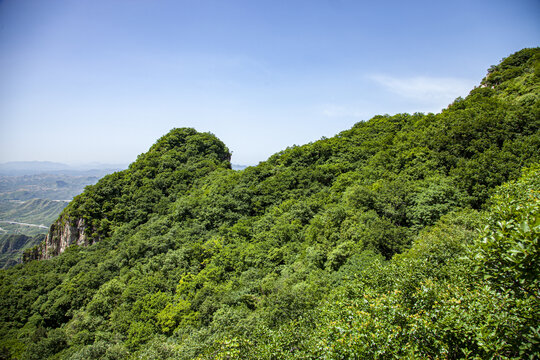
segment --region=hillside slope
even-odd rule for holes
[[[538,166],[540,150],[540,49],[524,49],[491,68],[482,85],[438,114],[402,114],[376,117],[328,139],[286,149],[258,165],[241,171],[230,170],[229,151],[215,136],[190,129],[175,129],[161,139],[126,170],[105,177],[74,200],[51,228],[46,242],[27,253],[28,263],[0,272],[0,332],[5,353],[16,358],[107,359],[344,358],[463,358],[467,357],[534,358],[538,350],[538,267]],[[510,227],[494,239],[507,245],[489,245],[501,220],[520,226]],[[493,274],[501,271],[518,285],[508,286]],[[475,230],[488,224],[484,234]],[[46,261],[28,261],[34,258],[50,258]],[[500,259],[512,259],[514,266]]]
[[[44,240],[45,235],[42,234],[31,237],[23,234],[0,234],[0,269],[8,268],[22,262],[22,255],[23,251],[40,243]]]

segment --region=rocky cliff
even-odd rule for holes
[[[73,223],[69,221],[65,221],[61,218],[51,225],[50,229],[44,244],[44,258],[49,258],[57,255],[63,252],[69,246],[74,244],[87,246],[95,242],[87,236],[87,228],[84,219],[78,219]]]
[[[92,244],[98,241],[100,239],[91,239],[88,235],[88,227],[85,223],[84,219],[78,219],[74,221],[61,216],[56,222],[52,224],[44,241],[37,246],[25,252],[23,259],[25,262],[31,260],[39,260],[48,259],[58,255],[65,251],[68,246],[75,244],[85,246]]]

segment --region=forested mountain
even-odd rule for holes
[[[537,358],[540,353],[539,220],[540,192],[540,49],[523,49],[489,69],[487,77],[465,99],[459,98],[439,114],[405,114],[377,116],[331,138],[285,149],[256,166],[239,171],[231,170],[229,149],[215,136],[186,128],[172,130],[125,170],[105,177],[71,202],[52,226],[46,241],[26,253],[27,263],[0,272],[1,357],[27,359],[244,359]]]

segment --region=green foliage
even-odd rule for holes
[[[540,170],[537,166],[528,170],[519,183],[509,183],[502,187],[492,201],[491,210],[493,214],[487,219],[487,223],[482,234],[482,239],[474,250],[477,270],[496,287],[505,292],[511,292],[514,297],[535,296],[540,295],[540,270],[537,265],[540,259]]]
[[[433,226],[420,232],[411,249],[385,263],[379,260],[363,261],[363,266],[345,266],[347,273],[355,272],[347,282],[336,288],[315,308],[275,328],[256,328],[255,333],[232,337],[228,335],[216,340],[207,353],[199,358],[226,358],[230,356],[247,359],[350,358],[460,358],[536,359],[540,353],[540,338],[537,320],[539,316],[540,302],[537,284],[537,266],[515,266],[517,254],[519,260],[524,239],[529,245],[524,252],[534,254],[538,249],[538,234],[526,235],[520,223],[537,219],[540,169],[537,165],[527,171],[519,181],[507,184],[499,188],[489,211],[485,216],[470,210],[446,215]],[[517,223],[513,231],[500,231],[502,218],[507,222]],[[485,231],[475,230],[487,215],[489,221]],[[485,237],[497,234],[498,246],[487,242]],[[490,264],[497,264],[498,268],[493,270]]]
[[[132,228],[147,222],[151,213],[165,214],[170,204],[183,193],[198,179],[218,168],[230,168],[230,153],[223,143],[210,133],[197,133],[194,129],[183,128],[173,130],[156,142],[147,153],[140,155],[135,163],[130,165],[129,169],[106,176],[95,185],[87,187],[86,191],[72,201],[62,214],[62,218],[72,223],[83,217],[93,231],[93,237],[101,238],[109,236],[113,228],[128,222]]]
[[[483,85],[495,88],[501,96],[508,97],[519,97],[525,94],[533,94],[538,96],[538,81],[540,78],[540,67],[539,63],[540,57],[540,50],[537,48],[528,48],[520,51],[502,60],[500,64],[493,66],[488,70],[488,74],[482,82]]]

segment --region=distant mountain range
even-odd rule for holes
[[[248,167],[247,165],[231,164],[231,168],[234,170],[243,170]]]
[[[127,169],[128,165],[126,164],[106,164],[97,162],[75,165],[69,165],[62,163],[46,161],[19,161],[17,162],[12,162],[0,163],[0,175],[7,176],[18,176],[44,174],[60,174],[76,176],[77,175],[83,175],[87,176],[92,175],[98,175],[93,173],[98,173],[102,176],[103,172],[110,173],[122,170]],[[232,168],[235,170],[243,170],[249,166],[244,165],[232,164]]]
[[[95,172],[103,173],[103,171],[110,172],[126,169],[128,164],[105,164],[96,162],[77,165],[69,165],[61,163],[46,161],[22,161],[20,162],[14,162],[0,163],[0,175],[15,176],[45,174],[85,175],[89,175]]]

